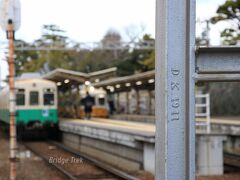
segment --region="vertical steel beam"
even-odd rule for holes
[[[156,129],[156,169],[155,174],[157,180],[191,180],[195,179],[195,138],[194,115],[195,112],[194,107],[195,102],[194,97],[194,81],[193,77],[195,61],[195,0],[157,0],[156,8],[156,87]]]
[[[76,108],[77,109],[76,112],[77,110],[76,114],[77,118],[81,118],[80,115],[80,99],[81,101],[80,92],[80,84],[77,84],[77,93],[76,91],[77,99],[76,97],[77,101]]]

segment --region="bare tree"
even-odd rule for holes
[[[142,38],[143,35],[145,31],[146,27],[144,24],[139,24],[141,25],[136,26],[138,25],[131,25],[125,28],[125,33],[128,39],[128,42],[131,43],[135,42]]]

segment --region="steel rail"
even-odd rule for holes
[[[47,164],[51,165],[55,168],[61,173],[65,176],[72,180],[77,180],[79,179],[75,177],[70,173],[65,170],[61,167],[53,163],[49,163],[49,159],[45,157],[45,156],[40,153],[36,151],[28,145],[25,143],[23,143],[24,146],[35,154],[40,157],[45,161],[47,162]]]
[[[112,174],[123,179],[130,180],[138,180],[140,179],[135,177],[131,175],[130,175],[125,172],[115,168],[107,164],[90,157],[88,155],[84,154],[81,153],[65,146],[57,142],[52,141],[48,141],[52,144],[63,149],[64,150],[70,153],[79,157],[81,157],[91,162],[99,168],[111,173]]]
[[[224,165],[240,169],[240,154],[225,152],[224,153],[224,160],[225,158],[235,161],[233,162],[238,162],[238,165],[237,163],[235,164],[230,163],[228,162],[224,162]]]

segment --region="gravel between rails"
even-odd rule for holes
[[[39,158],[32,154],[31,153],[30,157],[20,157],[18,162],[17,163],[17,179],[20,180],[50,180],[48,179],[55,180],[66,180],[66,177],[64,176],[53,168],[49,168],[43,160]],[[0,180],[9,180],[9,142],[8,138],[3,136],[1,132],[0,133]],[[23,153],[27,152],[26,151],[25,147],[24,147],[19,144],[18,146],[19,148],[19,152]]]
[[[50,144],[46,142],[27,142],[29,143],[24,143],[29,147],[33,150],[33,151],[38,153],[45,157],[49,161],[50,165],[52,163],[63,168],[65,170],[74,176],[80,179],[121,179],[115,177],[107,172],[97,167],[93,164],[90,162],[86,160],[76,156],[61,149],[56,146]]]
[[[48,179],[55,180],[66,180],[66,177],[53,168],[51,168],[42,160],[31,154],[31,158],[20,158],[19,162],[17,164],[17,176],[19,180],[50,180]],[[0,132],[0,180],[8,180],[9,178],[9,142],[7,137],[3,135],[1,131]],[[222,176],[198,176],[197,175],[196,180],[240,180],[240,172],[235,172],[237,173],[229,173]],[[138,174],[139,176],[138,177],[142,180],[153,180],[154,178],[149,174],[150,175],[143,173],[145,174]],[[24,147],[19,144],[19,150],[22,151],[27,151]],[[40,151],[40,147],[37,146],[36,149],[37,147]],[[50,149],[52,148],[51,146]]]

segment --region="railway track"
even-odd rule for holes
[[[240,170],[240,154],[225,152],[224,153],[224,166],[229,167],[227,168],[231,168],[238,171]]]
[[[74,180],[80,180],[78,179],[87,180],[92,180],[96,179],[103,180],[113,180],[120,179],[135,180],[139,179],[122,171],[112,167],[104,163],[75,151],[59,143],[55,142],[26,142],[22,144],[25,146],[25,147],[44,160],[50,165],[56,169],[69,179]]]

